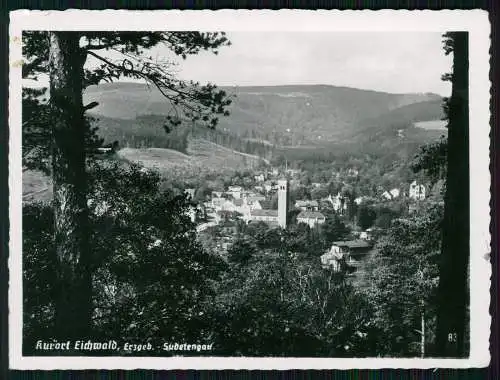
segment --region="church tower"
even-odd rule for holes
[[[285,178],[285,180],[279,180],[278,183],[278,223],[281,228],[286,228],[287,224],[288,206],[288,182]]]

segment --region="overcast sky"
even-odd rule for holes
[[[452,56],[444,56],[441,33],[419,32],[377,32],[371,33],[333,32],[229,32],[227,34],[232,46],[220,48],[218,55],[204,51],[185,60],[180,59],[176,72],[181,78],[194,80],[203,83],[211,82],[221,86],[231,86],[301,84],[322,84],[351,87],[395,93],[432,92],[448,97],[451,92],[451,84],[440,80],[442,74],[451,71]],[[150,54],[161,59],[172,58],[173,54],[164,47],[156,47]],[[111,58],[124,59],[111,53],[99,52]],[[93,67],[94,63],[89,59],[87,66]]]
[[[446,96],[450,94],[451,88],[449,83],[441,81],[441,74],[451,71],[452,57],[443,54],[441,33],[411,32],[385,33],[299,32],[228,32],[227,35],[232,43],[229,47],[221,48],[218,55],[206,52],[188,58],[179,65],[179,75],[187,79],[194,79],[204,83],[208,81],[221,85],[270,85],[293,84],[326,84],[352,87],[397,93],[416,92],[433,92]]]

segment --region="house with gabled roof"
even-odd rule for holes
[[[339,241],[333,242],[330,249],[325,254],[321,256],[321,262],[324,267],[331,267],[337,271],[345,269],[351,272],[355,270],[370,251],[372,248],[372,244],[370,241],[358,239],[358,240]]]
[[[297,222],[299,223],[303,223],[307,224],[312,228],[321,224],[325,223],[326,219],[324,215],[320,212],[316,211],[303,211],[298,214],[297,218]]]
[[[297,200],[294,206],[299,209],[303,211],[318,211],[319,205],[317,201],[315,200]]]

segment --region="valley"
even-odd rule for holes
[[[98,127],[98,134],[107,144],[117,140],[119,148],[114,158],[137,163],[158,170],[162,175],[171,179],[185,179],[213,174],[252,170],[263,165],[304,165],[308,162],[325,161],[366,161],[365,167],[368,171],[375,161],[379,166],[394,165],[395,161],[405,162],[410,161],[421,145],[438,140],[446,132],[442,120],[442,98],[434,94],[392,94],[334,86],[299,86],[233,87],[224,89],[234,96],[230,117],[223,117],[215,130],[191,123],[177,127],[168,133],[164,129],[166,114],[171,110],[161,95],[153,89],[139,83],[112,83],[90,87],[85,94],[85,102],[98,101],[99,105],[90,112],[92,124]],[[47,199],[48,179],[40,173],[28,171],[24,175],[23,200]],[[387,180],[397,186],[396,179]],[[386,174],[392,179],[394,174]]]

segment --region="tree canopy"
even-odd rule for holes
[[[23,34],[23,78],[37,80],[40,74],[49,75],[49,101],[40,97],[47,93],[43,90],[25,90],[23,96],[23,136],[27,143],[23,152],[24,164],[44,169],[51,174],[53,181],[53,208],[54,226],[52,237],[55,253],[55,277],[57,281],[55,300],[55,320],[58,336],[65,338],[82,338],[91,335],[95,324],[92,320],[93,307],[92,293],[96,258],[91,249],[93,228],[88,201],[93,185],[89,167],[92,163],[92,150],[104,142],[96,136],[96,130],[85,116],[86,111],[95,107],[97,103],[83,104],[83,92],[86,87],[123,78],[145,81],[148,85],[153,86],[163,95],[170,108],[164,127],[166,131],[187,121],[214,128],[218,121],[217,115],[228,115],[227,106],[232,102],[224,91],[220,91],[212,84],[201,85],[195,82],[181,80],[175,74],[172,63],[166,60],[156,60],[147,55],[148,50],[161,44],[174,54],[183,58],[207,49],[217,53],[217,48],[230,44],[223,33],[176,32],[106,32],[28,31]],[[120,58],[111,58],[111,52]],[[88,65],[90,59],[95,61]]]

